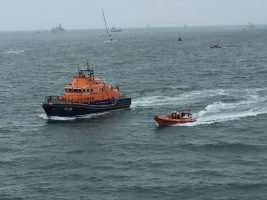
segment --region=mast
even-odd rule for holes
[[[108,30],[105,17],[103,8],[102,11],[102,12],[104,20],[106,30],[107,34],[108,37],[109,35]]]

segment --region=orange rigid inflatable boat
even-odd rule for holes
[[[161,126],[168,126],[176,124],[182,124],[196,122],[197,120],[197,119],[193,117],[191,112],[191,108],[188,109],[190,110],[179,113],[174,112],[167,116],[155,116],[154,119],[160,127]]]

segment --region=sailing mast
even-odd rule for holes
[[[107,36],[111,41],[113,39],[111,38],[110,37],[107,26],[105,17],[103,8],[102,11],[102,12],[104,20],[106,30]]]

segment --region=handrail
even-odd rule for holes
[[[108,100],[112,103],[104,104],[101,105],[101,103],[98,104],[97,102],[92,103],[88,102],[89,103],[79,102],[71,102],[63,101],[58,98],[61,96],[47,96],[45,99],[44,103],[53,104],[53,103],[60,104],[72,104],[79,105],[83,104],[81,105],[86,105],[94,107],[101,107],[112,106],[116,105],[118,100],[119,100],[119,98],[111,100]]]

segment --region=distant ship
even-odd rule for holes
[[[121,32],[123,30],[115,27],[112,27],[110,31],[113,32]]]
[[[52,34],[53,33],[60,32],[64,32],[65,30],[60,23],[58,26],[51,29]]]
[[[251,23],[248,24],[248,29],[252,29],[255,28],[255,25]]]
[[[212,45],[211,44],[210,48],[221,48],[221,46],[217,43]]]

